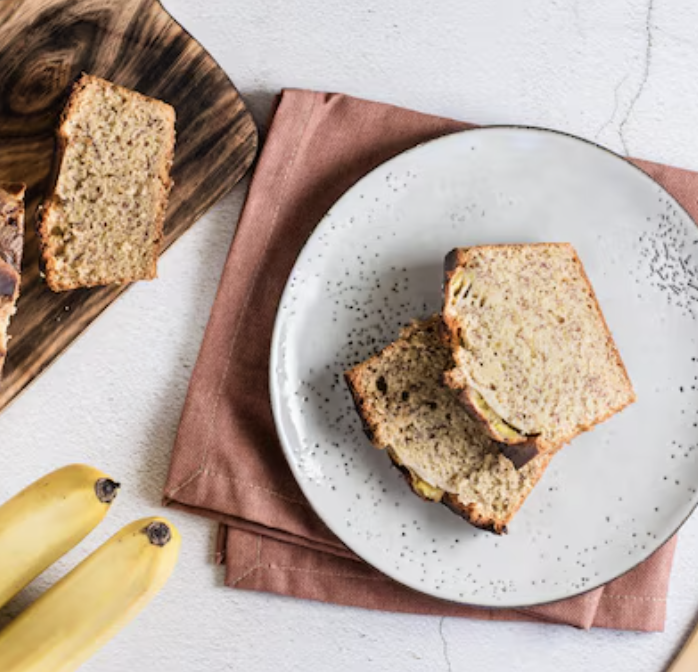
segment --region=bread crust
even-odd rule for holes
[[[452,371],[444,374],[444,383],[459,393],[458,398],[472,417],[480,423],[488,435],[500,445],[503,452],[519,469],[538,455],[555,452],[580,434],[603,422],[635,401],[636,396],[626,369],[599,304],[598,300],[582,263],[573,246],[568,243],[538,243],[520,244],[496,244],[479,246],[477,250],[489,250],[526,247],[557,248],[563,245],[570,251],[584,283],[589,292],[595,312],[600,318],[607,342],[611,347],[614,359],[621,370],[626,382],[626,389],[629,393],[626,402],[610,409],[592,423],[578,426],[576,430],[562,437],[557,442],[552,443],[541,436],[527,436],[515,427],[511,427],[520,434],[518,439],[502,435],[478,407],[472,396],[478,391],[465,382],[459,381]],[[458,332],[459,328],[457,322],[447,309],[448,298],[451,291],[451,282],[457,268],[467,264],[475,248],[456,248],[448,253],[444,259],[443,306],[442,316],[443,328],[441,332],[445,343],[453,349],[459,346]],[[500,418],[504,423],[508,424],[505,418]]]
[[[61,114],[56,135],[56,147],[49,194],[37,213],[36,228],[40,246],[40,260],[47,284],[52,291],[58,292],[87,287],[103,286],[99,283],[81,283],[60,281],[56,276],[56,262],[48,248],[49,233],[48,226],[52,214],[59,204],[55,192],[69,140],[66,128],[67,123],[80,106],[82,93],[91,84],[96,83],[103,88],[112,87],[127,90],[129,95],[153,105],[157,105],[172,121],[171,127],[172,131],[167,140],[168,151],[159,171],[159,177],[163,187],[163,192],[158,202],[154,223],[154,233],[153,244],[155,248],[153,260],[146,277],[124,278],[123,283],[141,279],[153,279],[157,277],[157,261],[162,248],[164,236],[164,224],[169,195],[174,183],[170,175],[170,171],[174,160],[175,136],[175,112],[172,106],[162,101],[154,99],[95,76],[84,73],[73,85],[67,103]]]

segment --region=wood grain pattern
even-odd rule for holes
[[[39,277],[38,246],[34,231],[35,211],[47,188],[53,160],[55,127],[71,86],[84,71],[171,103],[177,111],[177,144],[173,171],[174,185],[166,218],[164,248],[168,247],[211,206],[236,184],[252,163],[257,149],[257,133],[252,119],[230,79],[205,50],[154,0],[1,0],[0,5],[0,183],[24,181],[27,185],[27,224],[21,293],[17,313],[9,329],[12,338],[0,390],[1,410],[71,343],[126,287],[111,287],[54,294]]]

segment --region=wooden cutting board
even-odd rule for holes
[[[85,71],[173,104],[177,114],[177,142],[173,172],[174,184],[165,225],[165,249],[238,182],[253,162],[257,147],[257,132],[252,119],[232,82],[209,54],[154,0],[0,0],[0,181],[27,183],[27,226],[20,301],[10,329],[11,339],[4,375],[0,385],[0,410],[35,378],[127,287],[89,289],[57,294],[50,291],[41,279],[38,264],[38,246],[34,231],[35,211],[48,185],[54,149],[54,129],[71,85]]]

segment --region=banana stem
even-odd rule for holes
[[[170,528],[165,523],[157,521],[150,524],[145,528],[145,532],[151,544],[161,547],[166,545],[171,540],[172,536]]]
[[[95,483],[95,492],[99,501],[103,503],[111,503],[116,498],[117,492],[120,487],[120,484],[108,478],[100,478]]]

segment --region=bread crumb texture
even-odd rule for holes
[[[175,115],[172,106],[86,74],[77,83],[67,104],[59,130],[59,161],[54,191],[45,204],[39,227],[47,282],[52,289],[59,290],[127,282],[155,277],[167,199],[171,188],[170,170],[174,153]]]
[[[501,532],[542,475],[550,458],[546,455],[540,456],[518,471],[501,453],[496,443],[485,434],[479,424],[470,418],[452,390],[444,386],[441,380],[444,370],[452,365],[451,353],[439,334],[440,320],[438,316],[427,321],[417,322],[403,331],[399,340],[389,346],[381,353],[347,373],[347,378],[368,432],[376,446],[387,449],[395,462],[408,472],[413,489],[424,498],[440,501],[444,495],[451,495],[451,508],[457,508],[464,517],[476,525]]]
[[[517,437],[538,436],[548,445],[560,445],[636,400],[633,389],[593,291],[575,251],[570,244],[475,246],[457,251],[458,264],[446,285],[444,319],[455,363],[445,378],[452,388],[468,391],[470,401],[489,425],[491,433],[505,442],[516,443]]]

